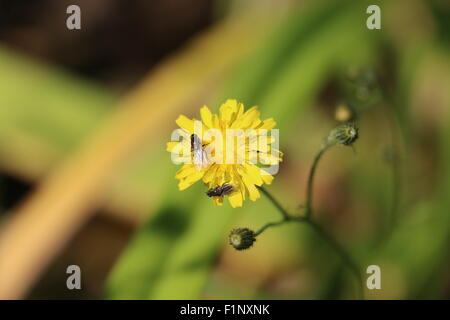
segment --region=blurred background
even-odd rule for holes
[[[364,272],[372,263],[381,267],[382,290],[365,290],[368,299],[450,299],[450,33],[450,3],[443,0],[352,1],[334,0],[180,0],[16,1],[0,0],[0,299],[16,299],[354,299],[356,281],[333,251],[307,226],[291,224],[271,229],[261,235],[253,248],[239,253],[226,244],[229,230],[235,227],[258,228],[267,222],[278,219],[278,212],[264,196],[256,202],[246,202],[242,208],[215,207],[200,183],[180,193],[174,176],[177,169],[164,149],[179,114],[198,118],[200,107],[206,104],[214,111],[228,98],[236,98],[247,106],[259,105],[262,118],[274,117],[278,124],[284,161],[269,190],[292,212],[301,212],[309,166],[329,131],[343,121],[356,120],[361,134],[354,148],[335,147],[326,153],[318,168],[315,184],[315,217],[353,256]],[[82,290],[66,289],[66,267],[73,264],[82,267]],[[81,7],[81,30],[66,29],[67,7],[73,3]],[[381,7],[381,30],[368,30],[366,8],[373,3]]]

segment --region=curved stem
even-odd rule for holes
[[[364,292],[362,276],[359,268],[350,255],[337,241],[318,224],[308,217],[297,217],[289,214],[283,207],[268,191],[261,187],[259,188],[279,211],[282,216],[282,220],[275,222],[270,222],[261,227],[260,229],[255,232],[255,237],[261,234],[268,228],[281,225],[288,222],[294,222],[305,223],[312,227],[312,228],[338,255],[344,263],[353,273],[357,279],[359,291],[359,296],[364,300]]]
[[[386,228],[383,228],[382,232],[388,231],[382,235],[385,239],[387,233],[388,237],[396,225],[398,216],[398,211],[401,200],[403,183],[402,179],[401,160],[401,150],[400,146],[404,145],[406,132],[404,131],[409,130],[407,124],[403,120],[403,125],[398,116],[394,111],[394,106],[399,104],[392,91],[388,90],[385,86],[380,86],[381,96],[387,103],[382,104],[385,110],[386,118],[389,128],[388,133],[392,145],[391,147],[394,151],[390,162],[391,168],[392,190],[392,201],[386,225]]]
[[[324,241],[327,242],[330,247],[332,247],[346,265],[354,274],[358,283],[358,289],[360,298],[364,300],[364,288],[362,275],[358,266],[353,260],[348,252],[328,233],[318,224],[311,220],[305,221],[315,230],[317,234],[321,236]]]
[[[258,187],[267,197],[279,211],[281,213],[283,220],[288,220],[290,217],[289,213],[283,207],[267,190],[263,187]]]
[[[314,159],[309,172],[307,188],[306,195],[306,210],[305,215],[308,219],[312,214],[312,210],[313,188],[313,183],[317,165],[322,156],[325,152],[331,145],[327,143],[323,145],[323,146],[320,150],[316,155]]]
[[[271,222],[267,223],[259,229],[253,233],[255,237],[259,235],[267,229],[271,227],[277,226],[282,224],[288,221],[283,219],[277,222]]]

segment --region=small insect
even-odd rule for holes
[[[233,186],[229,184],[224,184],[224,185],[213,188],[210,189],[206,192],[207,196],[211,197],[218,196],[222,196],[231,194],[234,190]]]
[[[201,171],[202,169],[207,167],[209,163],[207,155],[207,153],[204,149],[200,139],[196,134],[192,134],[191,137],[191,153],[192,161],[197,171]]]

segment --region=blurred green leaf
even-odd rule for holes
[[[67,150],[80,142],[84,137],[88,136],[117,100],[117,96],[99,86],[77,77],[70,76],[65,72],[53,67],[38,64],[4,48],[0,47],[0,115],[1,135],[8,130],[19,130],[28,135],[30,139],[46,142],[50,148],[55,148],[59,152]]]
[[[92,133],[117,100],[117,96],[99,86],[77,77],[69,75],[64,71],[32,60],[4,47],[0,46],[0,162],[3,167],[28,179],[35,179],[47,172],[50,167],[62,158],[64,154],[71,150]],[[34,161],[29,161],[31,154]]]

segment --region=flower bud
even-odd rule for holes
[[[347,146],[349,146],[353,144],[358,138],[358,128],[352,123],[347,123],[342,125],[341,125],[333,129],[330,133],[327,140],[328,144],[332,145],[333,144],[341,144]]]
[[[348,104],[342,103],[337,106],[335,110],[335,119],[340,122],[342,123],[347,122],[351,120],[353,120],[355,115],[352,107]]]
[[[256,240],[255,235],[255,233],[251,230],[247,228],[236,228],[231,231],[229,235],[229,243],[237,250],[242,250],[250,248]]]

